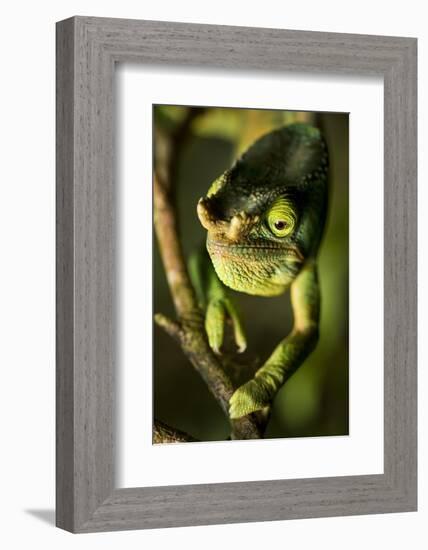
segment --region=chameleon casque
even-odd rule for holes
[[[259,139],[227,170],[214,181],[207,194],[197,205],[197,214],[202,225],[207,231],[206,246],[211,262],[207,259],[203,268],[200,261],[191,258],[190,270],[198,296],[205,310],[205,326],[210,346],[218,354],[223,343],[225,321],[229,318],[232,322],[234,339],[240,353],[246,349],[246,340],[242,325],[225,287],[252,295],[275,297],[290,289],[294,322],[292,331],[277,347],[251,380],[239,387],[230,398],[230,418],[237,418],[262,409],[269,405],[280,388],[302,363],[315,347],[317,342],[320,311],[320,296],[317,273],[317,254],[326,219],[328,192],[328,153],[326,144],[319,130],[309,124],[298,123],[274,130]]]

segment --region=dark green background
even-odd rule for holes
[[[242,151],[257,137],[278,126],[299,120],[315,123],[322,129],[328,143],[330,158],[330,192],[327,224],[319,254],[319,273],[322,299],[321,310],[320,339],[317,348],[281,390],[276,397],[266,437],[289,437],[343,435],[348,434],[348,248],[349,233],[348,136],[348,115],[340,113],[302,113],[279,111],[211,108],[195,121],[190,138],[179,158],[177,196],[182,244],[186,256],[204,241],[205,233],[197,218],[196,205],[199,198],[206,194],[210,183],[230,165],[238,151]],[[222,440],[227,438],[229,431],[228,422],[202,380],[182,353],[178,345],[155,325],[154,330],[154,416],[172,426],[184,430],[200,440]],[[291,330],[292,322],[289,293],[276,298],[253,297],[230,291],[239,309],[248,336],[248,350],[237,359],[253,365],[257,359],[266,359],[280,340]],[[174,316],[173,308],[157,246],[155,241],[154,266],[154,311]],[[187,108],[169,106],[154,106],[155,125],[163,131],[171,131],[180,121]],[[249,376],[248,371],[235,372],[235,379],[244,382]],[[155,138],[155,149],[159,141]]]

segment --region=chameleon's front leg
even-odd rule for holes
[[[205,328],[210,346],[215,353],[219,354],[223,343],[226,320],[229,318],[232,324],[234,339],[239,352],[243,352],[246,348],[246,337],[240,320],[234,304],[228,296],[226,289],[217,276],[205,248],[192,254],[189,260],[189,273],[197,295],[198,300],[201,306],[205,311]]]
[[[255,411],[260,410],[269,405],[280,388],[297,369],[315,347],[318,339],[318,333],[320,302],[320,296],[317,275],[316,263],[312,262],[304,268],[294,281],[291,288],[291,299],[294,317],[294,324],[293,329],[289,336],[280,343],[266,362],[256,373],[254,378],[236,390],[230,400],[230,408],[229,413],[231,418],[238,418]]]

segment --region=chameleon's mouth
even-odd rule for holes
[[[250,257],[253,261],[258,259],[263,260],[268,256],[282,257],[300,263],[304,263],[304,257],[301,251],[295,246],[283,246],[278,243],[249,244],[245,243],[242,244],[230,243],[208,239],[207,242],[207,248],[212,253],[230,257],[243,256]]]
[[[289,286],[301,268],[304,261],[304,257],[298,248],[293,245],[265,241],[251,242],[231,243],[224,240],[214,240],[207,238],[207,249],[218,277],[225,285],[235,290],[249,294],[263,296],[276,296],[282,294]]]

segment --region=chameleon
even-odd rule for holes
[[[191,277],[205,314],[205,328],[210,346],[215,353],[220,354],[224,338],[225,322],[230,319],[238,352],[243,352],[247,345],[244,329],[236,309],[227,292],[227,287],[239,292],[270,298],[278,296],[289,290],[293,314],[293,327],[290,334],[280,341],[270,356],[256,372],[253,378],[236,389],[229,401],[229,417],[235,419],[268,407],[278,391],[315,348],[319,338],[320,296],[317,267],[317,256],[326,221],[328,197],[328,175],[329,157],[326,142],[319,129],[309,124],[296,123],[273,130],[257,140],[223,173],[212,183],[206,195],[197,203],[197,214],[200,222],[206,230],[206,250],[210,259],[204,262],[200,254],[192,256],[189,263]]]

